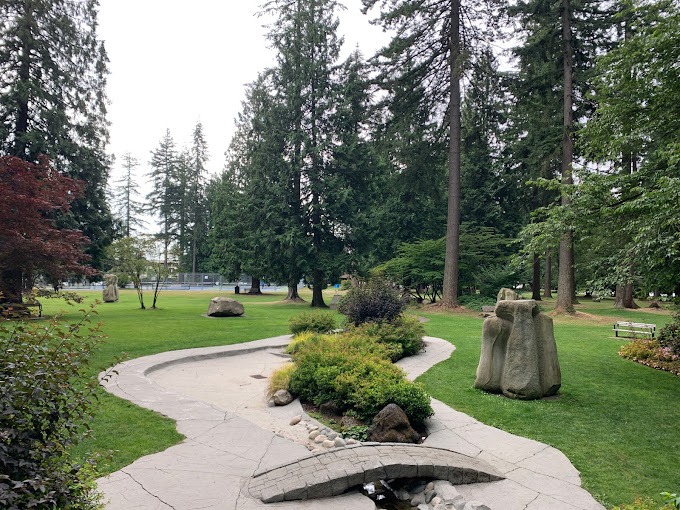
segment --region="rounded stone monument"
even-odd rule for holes
[[[541,312],[535,300],[506,300],[497,302],[494,314],[484,320],[481,354],[476,376],[475,387],[493,393],[501,393],[511,398],[530,400],[555,395],[561,386],[561,375],[554,336],[552,319]]]

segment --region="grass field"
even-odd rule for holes
[[[426,324],[427,334],[447,339],[457,346],[457,350],[449,360],[434,367],[420,378],[432,396],[490,425],[552,445],[564,452],[581,472],[584,486],[606,506],[632,502],[637,495],[655,497],[662,491],[680,491],[680,377],[648,368],[620,358],[616,353],[625,340],[613,338],[612,325],[617,319],[656,323],[659,328],[670,319],[670,313],[664,312],[614,310],[612,301],[597,303],[585,301],[576,308],[582,313],[577,318],[559,317],[555,319],[555,331],[562,373],[562,388],[558,398],[544,401],[522,402],[485,394],[472,388],[479,356],[482,320],[475,312],[443,313],[435,308],[425,307],[410,312],[430,319]],[[132,358],[168,350],[245,342],[286,333],[288,317],[308,308],[305,304],[281,304],[282,295],[254,296],[240,295],[246,311],[242,318],[216,320],[203,317],[210,298],[220,293],[184,291],[161,293],[158,310],[139,310],[134,291],[123,291],[119,303],[101,304],[97,309],[108,339],[92,363],[97,372],[111,365],[123,353]],[[117,470],[143,455],[164,449],[181,440],[172,422],[100,391],[100,407],[93,424],[94,437],[83,444],[76,453],[93,452],[103,455],[99,468],[102,474]],[[49,302],[44,305],[47,314],[63,308],[74,318],[79,314],[59,302]],[[552,302],[543,302],[543,308],[550,311]],[[87,294],[92,298],[101,296],[98,292]]]

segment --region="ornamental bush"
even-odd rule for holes
[[[3,395],[0,401],[0,508],[12,509],[27,508],[93,509],[100,507],[91,465],[77,465],[69,457],[69,449],[80,441],[86,432],[92,413],[97,378],[89,374],[88,362],[93,350],[101,343],[100,325],[90,325],[92,307],[78,323],[66,324],[58,318],[45,322],[25,322],[0,318],[0,387]]]
[[[336,326],[334,313],[330,312],[305,312],[292,316],[289,320],[289,327],[290,331],[293,335],[297,335],[302,332],[327,333],[331,332]]]
[[[289,389],[303,401],[319,405],[329,401],[335,402],[343,412],[347,411],[362,420],[369,421],[387,404],[395,403],[403,409],[412,422],[420,423],[433,413],[429,397],[419,385],[406,380],[403,370],[390,362],[396,351],[395,347],[401,350],[398,344],[382,343],[373,337],[354,334],[334,335],[305,335],[304,341],[297,342],[292,355],[296,368],[290,379]]]
[[[390,357],[393,362],[403,357],[417,354],[424,347],[423,338],[425,331],[423,326],[417,319],[410,317],[399,317],[391,322],[370,322],[349,328],[348,334],[361,337],[370,337],[375,339],[381,343],[393,346],[395,352]]]
[[[674,355],[680,355],[680,313],[677,312],[672,315],[674,320],[659,330],[658,341],[661,347],[668,348]]]
[[[399,317],[407,305],[402,299],[398,291],[383,279],[373,278],[367,283],[353,288],[338,302],[338,311],[347,317],[348,322],[357,326],[366,322],[372,322],[393,321]]]

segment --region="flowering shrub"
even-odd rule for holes
[[[680,356],[674,353],[670,347],[663,347],[658,340],[639,339],[635,339],[620,348],[619,355],[625,358],[656,369],[668,371],[680,376]]]

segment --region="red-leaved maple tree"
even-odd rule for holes
[[[83,183],[64,176],[54,169],[47,158],[43,157],[35,164],[11,156],[0,156],[0,303],[21,303],[25,278],[40,274],[52,281],[58,282],[72,275],[92,275],[94,270],[86,265],[90,257],[82,251],[89,241],[80,230],[58,228],[55,222],[60,216],[68,213],[71,202],[82,194]]]

